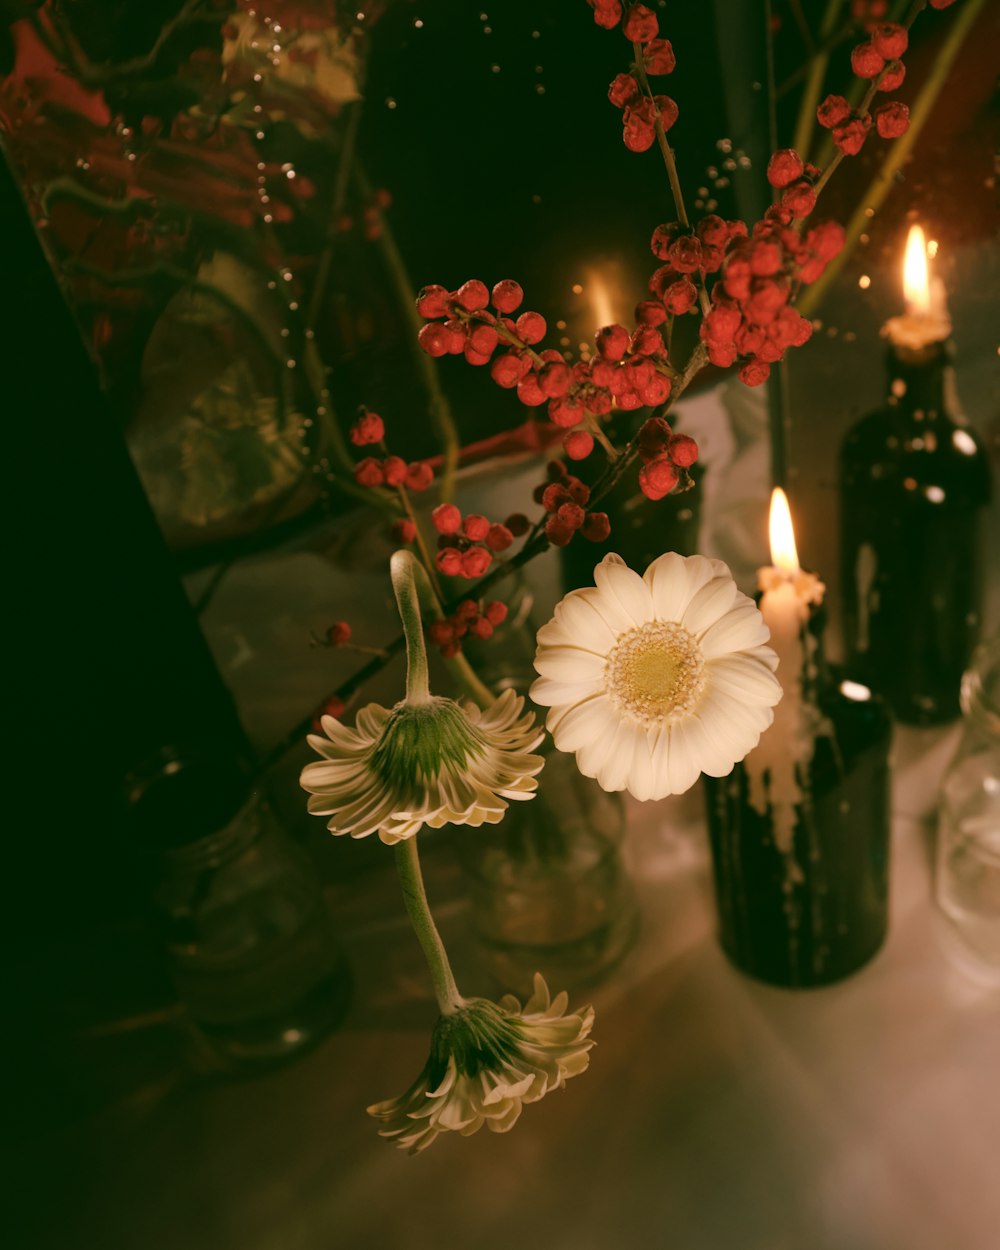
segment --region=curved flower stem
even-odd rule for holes
[[[428,964],[439,1009],[442,1015],[453,1014],[464,1005],[464,1000],[457,987],[447,954],[429,907],[419,861],[416,835],[397,844],[395,848],[395,862],[408,915]]]
[[[427,703],[430,697],[427,656],[416,580],[421,579],[429,590],[425,571],[409,551],[399,550],[392,555],[390,562],[391,580],[404,633],[407,661],[406,698],[409,703]]]

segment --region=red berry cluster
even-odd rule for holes
[[[771,156],[767,169],[767,176],[770,186],[782,192],[777,204],[790,215],[790,219],[801,219],[807,217],[815,206],[817,197],[814,188],[821,171],[814,165],[804,162],[794,149],[780,149]]]
[[[451,614],[430,624],[427,631],[430,638],[440,649],[441,654],[445,659],[455,657],[462,650],[462,639],[468,636],[482,641],[491,638],[496,627],[503,623],[508,614],[508,606],[499,600],[485,602],[466,599],[460,603]]]
[[[744,358],[738,374],[743,382],[754,387],[768,378],[771,364],[781,359],[789,347],[803,345],[812,334],[812,324],[788,305],[797,283],[813,283],[846,242],[843,228],[835,222],[820,223],[801,236],[791,226],[791,212],[780,204],[772,206],[754,227],[752,237],[736,240],[729,246],[720,279],[712,289],[712,305],[699,330],[708,350],[709,361],[720,367],[730,367],[738,357]]]
[[[632,151],[641,152],[650,148],[655,141],[657,119],[666,132],[677,122],[679,111],[676,102],[666,95],[645,95],[633,73],[619,73],[609,87],[608,96],[613,105],[623,110],[623,142]],[[642,46],[641,58],[642,68],[646,75],[659,76],[670,74],[677,64],[671,43],[658,37],[658,19],[649,8],[641,4],[630,5],[623,23],[623,32],[628,39]],[[622,5],[616,0],[588,0],[594,10],[595,20],[601,27],[612,28],[622,19]]]
[[[491,522],[481,514],[469,513],[464,516],[454,503],[441,503],[431,514],[433,524],[438,533],[437,569],[443,574],[471,579],[481,576],[488,570],[494,555],[509,548],[516,537],[523,536],[531,526],[527,518],[515,513],[503,523]]]
[[[550,461],[547,466],[547,479],[534,490],[534,500],[542,504],[548,514],[544,528],[549,542],[556,546],[566,547],[578,531],[590,542],[603,542],[610,536],[610,522],[606,513],[585,511],[590,495],[590,489],[578,478],[570,474],[561,461]]]
[[[637,438],[639,454],[644,464],[638,475],[641,491],[651,500],[659,500],[669,494],[681,483],[688,485],[688,469],[698,460],[698,447],[696,441],[688,435],[673,434],[668,423],[662,417],[654,417],[647,420],[640,429]]]
[[[642,302],[636,309],[637,318],[645,323],[656,325],[666,320],[666,316],[696,311],[698,296],[696,281],[720,270],[730,241],[747,236],[747,227],[743,221],[726,221],[715,214],[702,219],[693,231],[677,222],[660,224],[654,231],[649,245],[655,257],[666,262],[652,274],[647,287],[654,299]]]
[[[357,446],[382,443],[385,435],[385,428],[383,420],[380,415],[362,408],[359,417],[352,427],[350,433],[351,442]]]
[[[432,355],[463,352],[472,364],[486,364],[501,342],[509,348],[493,357],[490,374],[499,386],[515,390],[520,402],[531,408],[547,404],[548,418],[566,431],[563,442],[570,459],[583,460],[594,448],[594,435],[579,427],[594,417],[606,415],[614,405],[625,411],[665,402],[672,390],[666,348],[657,326],[666,319],[668,308],[662,301],[644,301],[636,312],[640,325],[631,333],[622,325],[605,326],[596,333],[596,358],[569,365],[560,352],[550,349],[537,352],[531,347],[545,336],[545,320],[536,312],[521,313],[516,322],[503,314],[516,310],[523,298],[521,286],[510,280],[498,283],[490,294],[484,284],[473,279],[453,293],[440,286],[425,287],[418,296],[417,308],[429,321],[418,334],[422,347]],[[485,309],[490,299],[499,316],[495,316]],[[671,295],[674,305],[681,302],[678,290]]]
[[[428,489],[433,481],[434,473],[430,464],[425,461],[415,461],[408,464],[399,456],[390,455],[380,459],[368,456],[356,464],[354,471],[355,480],[361,486],[375,488],[386,486],[396,488],[404,486],[409,489],[420,492]]]
[[[821,125],[831,130],[834,142],[845,155],[856,155],[864,144],[873,125],[881,138],[890,139],[899,138],[909,128],[909,108],[900,101],[891,101],[881,105],[872,112],[853,110],[846,97],[831,94],[817,108],[817,118]],[[852,71],[860,78],[875,81],[876,89],[881,92],[895,91],[903,84],[906,70],[901,59],[908,47],[908,34],[906,28],[892,21],[871,24],[869,40],[855,47],[851,54]]]

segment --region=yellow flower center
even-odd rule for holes
[[[617,709],[648,727],[666,723],[692,712],[704,688],[704,660],[694,637],[683,627],[673,622],[654,621],[623,634],[607,657],[604,676],[607,691]]]

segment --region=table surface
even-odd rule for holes
[[[933,794],[957,731],[896,733],[891,926],[887,943],[871,964],[843,984],[794,993],[753,983],[728,966],[714,939],[707,845],[698,795],[630,809],[626,848],[643,921],[637,943],[618,970],[590,995],[597,1011],[591,1068],[564,1091],[528,1108],[510,1135],[443,1136],[421,1156],[408,1157],[378,1137],[365,1104],[403,1091],[423,1064],[434,1009],[414,941],[391,904],[389,873],[368,873],[338,907],[357,980],[353,1004],[341,1028],[299,1062],[249,1081],[188,1083],[144,1110],[102,1114],[68,1129],[48,1156],[52,1203],[36,1203],[21,1245],[128,1250],[332,1250],[448,1245],[490,1250],[515,1244],[558,1250],[676,1247],[693,1250],[994,1250],[1000,1242],[1000,994],[963,976],[951,959],[930,897]],[[449,854],[429,854],[427,884],[465,985],[476,975],[461,888]]]

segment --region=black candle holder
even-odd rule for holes
[[[725,778],[705,778],[708,820],[721,945],[732,964],[761,981],[789,988],[817,987],[842,979],[863,966],[881,947],[887,928],[890,789],[888,758],[891,724],[886,706],[870,687],[824,664],[820,642],[823,615],[816,611],[805,629],[812,635],[813,658],[802,682],[815,729],[815,746],[806,777],[801,777],[803,796],[795,808],[791,845],[782,847],[776,837],[773,807],[760,811],[751,803],[749,775],[741,763]]]
[[[877,680],[898,720],[928,726],[958,717],[960,680],[978,637],[980,622],[982,545],[981,516],[990,496],[989,462],[979,438],[956,411],[950,343],[941,340],[918,350],[892,345],[887,353],[888,393],[885,406],[861,419],[847,434],[840,455],[841,586],[847,656],[863,680]]]

